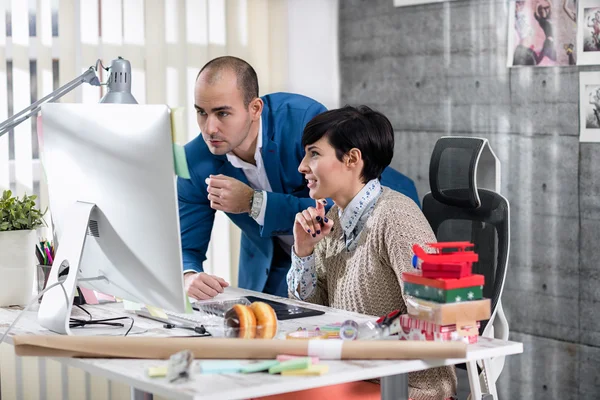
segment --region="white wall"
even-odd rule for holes
[[[323,103],[328,109],[340,107],[340,88],[338,38],[338,0],[288,0],[288,91],[305,95]]]

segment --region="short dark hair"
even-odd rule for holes
[[[338,160],[342,161],[344,155],[354,148],[360,149],[364,165],[361,175],[364,183],[376,178],[380,178],[386,167],[390,164],[393,157],[394,145],[394,133],[392,125],[388,118],[381,113],[363,105],[356,108],[348,105],[344,107],[324,112],[314,117],[305,127],[302,138],[302,146],[305,147],[316,142],[325,136],[330,144],[335,148]]]
[[[203,66],[197,76],[196,81],[204,70],[208,70],[210,74],[207,79],[210,84],[215,83],[219,78],[222,71],[229,70],[233,71],[236,75],[238,88],[242,91],[245,108],[248,107],[249,103],[255,98],[259,96],[259,88],[257,74],[251,65],[245,61],[239,58],[231,56],[224,56],[213,59]]]

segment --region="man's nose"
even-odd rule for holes
[[[214,117],[208,116],[206,121],[205,130],[207,134],[213,134],[218,132],[218,119]]]

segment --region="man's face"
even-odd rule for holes
[[[223,71],[218,79],[212,82],[207,81],[207,71],[203,71],[196,81],[195,90],[195,106],[197,113],[197,121],[203,137],[211,153],[218,155],[223,155],[230,152],[239,146],[245,140],[249,133],[252,120],[249,108],[245,107],[241,90],[237,86],[237,79],[233,71]]]

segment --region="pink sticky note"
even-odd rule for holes
[[[86,288],[80,287],[80,289],[82,293],[87,304],[99,304],[98,300],[93,290],[88,289]]]
[[[116,301],[114,296],[109,295],[98,292],[95,292],[96,296],[99,301],[111,302],[115,302]]]
[[[305,358],[305,356],[284,355],[278,355],[276,358],[277,361],[282,362],[298,358]],[[317,357],[311,357],[312,364],[318,364],[319,362],[319,358]]]

